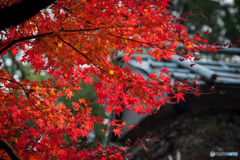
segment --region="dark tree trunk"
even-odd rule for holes
[[[0,30],[3,30],[12,26],[18,25],[20,23],[30,18],[36,14],[42,9],[48,6],[56,1],[57,0],[25,0],[15,5],[1,9],[0,10]]]

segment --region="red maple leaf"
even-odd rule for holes
[[[141,62],[139,63],[142,64],[141,61],[142,61],[142,57],[135,57],[136,61],[137,61]]]
[[[146,113],[142,110],[145,108],[141,105],[136,105],[132,110],[135,112],[133,113],[137,112],[139,117],[140,114],[142,114]]]
[[[213,44],[215,45],[213,46],[219,46],[220,45],[219,40]]]
[[[137,125],[130,125],[128,129],[129,130],[131,130],[135,127],[139,125]]]
[[[113,130],[113,131],[116,137],[117,134],[120,138],[120,134],[122,133],[120,130],[120,128],[116,128],[114,129]]]
[[[102,117],[98,116],[96,120],[99,121],[99,124],[103,124],[103,120],[104,121]]]
[[[178,93],[176,94],[175,95],[173,98],[177,98],[177,103],[179,103],[179,101],[181,98],[184,102],[185,100],[183,96],[184,95],[186,95],[182,93]]]
[[[122,124],[122,126],[126,126],[126,122],[125,120]]]
[[[192,67],[197,64],[195,63],[191,64],[188,66]]]
[[[181,57],[179,59],[180,61],[184,61],[185,59]]]
[[[166,73],[169,77],[171,75],[167,72],[171,72],[168,70],[166,69],[168,68],[162,68],[162,72]]]
[[[122,61],[123,60],[125,60],[126,64],[129,60],[131,63],[131,60],[132,56],[127,54],[124,54],[123,57]]]
[[[88,87],[89,82],[92,86],[92,81],[94,81],[92,77],[86,77],[84,81]]]
[[[199,61],[200,59],[200,57],[196,57],[195,56],[194,61]]]
[[[223,91],[220,91],[220,94],[224,95],[227,91],[227,90]]]
[[[195,37],[199,37],[200,35],[198,31],[197,31],[195,35]]]
[[[198,37],[194,37],[194,40],[199,41],[201,41],[201,38]]]
[[[14,58],[18,52],[18,50],[15,46],[12,50],[12,54],[14,55]]]
[[[107,105],[105,109],[107,111],[107,115],[109,113],[112,113],[113,107],[109,105]]]
[[[205,35],[209,35],[209,29],[207,29],[207,31],[203,34]]]
[[[194,78],[194,80],[196,80],[198,76],[196,75]]]
[[[212,86],[211,86],[209,90],[214,91],[215,89],[216,84]]]
[[[85,142],[81,145],[87,146],[88,144],[88,142]]]
[[[122,107],[123,106],[118,105],[116,106],[114,106],[113,109],[115,113],[119,116],[120,116],[120,113],[124,111]],[[108,111],[107,110],[107,112],[108,112]]]
[[[159,79],[164,80],[166,76],[162,73],[159,75]]]

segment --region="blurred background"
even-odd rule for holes
[[[184,5],[186,5],[188,12],[192,12],[196,16],[189,16],[185,22],[184,21],[184,26],[188,29],[188,33],[195,34],[198,30],[200,34],[201,34],[209,30],[210,35],[202,37],[205,38],[212,44],[219,40],[222,44],[230,41],[231,42],[236,44],[236,42],[238,39],[240,31],[240,1],[238,0],[173,0],[170,4],[173,8],[169,8],[173,15],[179,16],[184,9]],[[200,13],[203,14],[206,18],[198,14]]]
[[[236,44],[238,39],[240,36],[240,1],[238,0],[173,0],[169,4],[173,7],[168,9],[171,13],[176,16],[180,16],[183,11],[191,12],[196,15],[190,16],[189,15],[183,25],[187,28],[188,33],[194,35],[198,31],[204,39],[208,40],[209,44],[213,44],[219,40],[221,46],[222,45],[230,42]],[[235,63],[240,63],[240,56],[237,54],[213,54],[210,53],[206,54],[201,54],[200,56],[202,59],[219,61]],[[202,34],[208,30],[210,35]],[[199,15],[199,13],[205,16],[205,17]]]

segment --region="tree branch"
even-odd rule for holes
[[[27,40],[38,38],[40,38],[45,36],[49,36],[55,33],[53,32],[47,32],[49,33],[45,33],[29,36],[23,37],[16,40],[14,40],[5,45],[4,47],[0,46],[1,47],[0,51],[0,55],[2,53],[13,45],[19,42],[21,42]],[[96,28],[94,29],[87,29],[71,30],[59,30],[59,32],[75,32],[90,31],[98,30],[101,28]],[[57,36],[59,35],[55,35],[53,36]]]
[[[14,151],[10,145],[6,142],[2,140],[0,140],[0,151],[2,149],[6,151],[11,158],[13,160],[20,160],[22,159],[18,157],[18,156]]]

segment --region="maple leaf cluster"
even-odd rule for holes
[[[172,84],[168,69],[162,69],[167,75],[156,75],[152,73],[147,81],[139,74],[135,74],[128,68],[123,69],[112,64],[110,59],[115,57],[113,50],[125,52],[122,59],[126,62],[130,61],[132,55],[140,52],[139,47],[151,47],[156,49],[147,52],[155,59],[169,59],[175,54],[178,44],[182,43],[185,47],[177,53],[185,59],[191,59],[196,51],[202,52],[207,50],[216,51],[219,47],[205,46],[206,40],[200,39],[198,33],[194,39],[189,38],[184,26],[178,23],[179,18],[173,16],[164,8],[169,7],[168,0],[149,0],[143,1],[133,0],[111,1],[89,0],[57,0],[50,8],[51,13],[47,10],[42,10],[37,14],[19,25],[0,31],[0,55],[4,55],[9,48],[15,56],[20,48],[24,52],[20,63],[29,62],[36,73],[44,70],[52,79],[37,81],[24,80],[20,82],[8,75],[5,69],[0,69],[0,134],[1,138],[13,144],[17,153],[26,160],[32,157],[39,159],[88,159],[92,158],[103,159],[123,159],[122,154],[127,150],[120,147],[102,147],[99,143],[96,149],[80,149],[82,145],[87,146],[86,142],[79,142],[79,137],[87,137],[90,130],[94,130],[94,123],[103,123],[102,117],[95,117],[91,114],[92,109],[88,106],[91,102],[79,98],[79,102],[73,102],[74,110],[79,112],[76,116],[63,104],[56,102],[63,96],[71,99],[75,90],[81,91],[80,83],[94,84],[99,104],[105,104],[107,112],[120,114],[124,109],[131,110],[140,114],[147,114],[151,115],[154,108],[158,109],[167,103],[172,104],[175,97],[179,103],[180,99],[184,100],[184,93],[191,92],[189,85],[185,80]],[[115,120],[104,125],[112,126],[115,134],[120,136],[121,130],[125,125]],[[70,137],[73,142],[67,142],[63,139],[63,135]],[[13,4],[19,1],[8,0],[9,4]],[[163,92],[169,93],[167,97],[162,96]],[[93,76],[99,77],[97,81],[93,81]],[[193,93],[199,95],[197,87]],[[135,59],[141,63],[141,56]],[[35,125],[27,125],[30,120]]]

